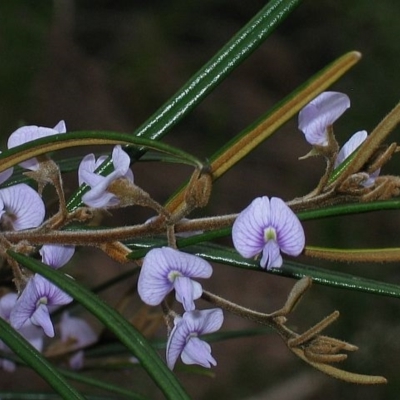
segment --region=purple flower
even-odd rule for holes
[[[343,146],[339,152],[335,161],[335,168],[341,164],[361,145],[366,139],[368,135],[366,131],[359,131],[354,134]],[[377,169],[377,170],[369,174],[369,176],[366,180],[361,183],[364,187],[368,187],[373,185],[375,183],[375,179],[379,176],[380,170],[381,169]]]
[[[263,268],[281,267],[282,263],[281,251],[289,255],[296,256],[300,254],[304,247],[305,243],[305,235],[301,224],[297,217],[284,201],[278,198],[273,197],[270,199],[266,196],[257,198],[245,209],[239,214],[234,223],[232,229],[232,237],[235,248],[244,258],[251,258],[262,252],[262,256],[260,264]]]
[[[75,250],[75,246],[68,246],[56,245],[46,244],[48,245],[43,245],[39,252],[42,257],[42,262],[48,265],[54,269],[57,269],[67,264],[74,254]]]
[[[68,350],[79,350],[70,358],[69,363],[71,368],[77,370],[83,367],[84,356],[82,348],[89,346],[97,341],[98,337],[89,324],[83,318],[72,317],[66,312],[62,314],[60,324],[61,340],[68,345]]]
[[[302,109],[299,114],[298,125],[299,128],[304,134],[308,143],[319,146],[326,146],[329,144],[328,135],[328,128],[343,114],[346,109],[350,107],[350,101],[347,95],[337,92],[323,92]]]
[[[213,333],[221,328],[223,321],[223,314],[221,309],[211,309],[207,310],[197,310],[185,312],[182,317],[179,316],[174,319],[174,326],[168,339],[166,353],[167,365],[172,370],[180,354],[182,361],[186,364],[197,364],[207,368],[216,365],[216,361],[211,355],[211,348],[209,344],[197,337],[202,334]]]
[[[36,273],[28,282],[25,288],[17,301],[15,306],[11,312],[10,317],[10,323],[15,329],[19,329],[28,321],[43,328],[45,334],[50,337],[54,337],[54,328],[51,321],[48,307],[62,305],[70,303],[73,299],[56,286]]]
[[[208,262],[196,256],[189,254],[167,247],[150,250],[145,257],[143,263],[138,282],[138,292],[142,300],[147,304],[152,305],[156,305],[160,304],[167,294],[175,289],[176,298],[183,306],[186,311],[195,310],[194,300],[199,298],[202,293],[202,286],[197,282],[190,278],[209,278],[212,273],[212,267]]]
[[[38,227],[43,222],[45,215],[45,207],[41,198],[37,192],[29,186],[25,184],[18,184],[0,190],[0,217],[1,225],[4,230],[20,230]]]
[[[133,174],[130,168],[130,159],[127,153],[123,151],[120,145],[114,147],[112,155],[112,160],[114,168],[113,172],[106,176],[99,175],[94,172],[106,159],[108,157],[102,156],[96,162],[94,154],[90,154],[84,157],[80,164],[78,171],[78,177],[80,186],[84,183],[92,188],[82,196],[82,201],[88,206],[96,208],[111,207],[119,204],[119,200],[116,195],[107,191],[107,189],[113,181],[119,178],[125,178],[133,183]]]
[[[66,127],[65,123],[62,119],[54,128],[41,127],[32,125],[33,126],[25,126],[18,129],[11,134],[8,140],[8,148],[10,149],[15,147],[37,139],[54,135],[58,134],[62,134],[66,132]],[[36,158],[33,158],[20,163],[21,167],[31,170],[37,170],[39,167],[39,163]]]
[[[39,328],[33,325],[28,321],[19,329],[19,333],[38,351],[42,351],[43,347],[43,331]],[[0,317],[8,322],[10,318],[10,314],[17,301],[17,297],[18,297],[16,293],[6,293],[0,300]],[[16,367],[15,363],[13,361],[5,359],[0,359],[0,367],[1,367],[8,372],[12,372],[15,371]],[[0,350],[6,352],[11,353],[11,350],[5,345],[3,341],[0,341]]]

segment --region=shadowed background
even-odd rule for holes
[[[247,22],[266,3],[262,1],[243,2],[238,0],[187,1],[181,0],[159,1],[31,1],[16,0],[0,2],[0,141],[3,149],[10,133],[20,125],[29,124],[53,126],[61,119],[65,119],[68,130],[106,130],[132,133],[177,90]],[[398,45],[400,4],[396,0],[370,1],[321,0],[317,2],[304,2],[258,50],[215,90],[207,99],[165,137],[165,141],[205,159],[325,65],[349,50],[361,51],[364,59],[332,88],[349,94],[353,105],[334,127],[340,143],[357,130],[371,130],[399,99],[399,71],[400,49]],[[293,317],[293,324],[304,330],[337,308],[343,315],[328,333],[361,346],[344,367],[361,373],[382,374],[389,379],[389,386],[365,388],[338,382],[314,371],[290,353],[275,335],[231,341],[213,345],[213,353],[218,361],[215,378],[177,373],[195,399],[227,398],[232,399],[349,399],[396,399],[399,387],[400,346],[398,341],[400,301],[360,293],[314,286]],[[238,212],[258,195],[278,196],[288,200],[306,193],[314,187],[323,171],[323,161],[318,159],[297,160],[310,150],[293,120],[216,183],[209,206],[196,215],[208,215]],[[354,247],[398,245],[398,212],[386,212],[306,224],[307,244]],[[269,312],[281,306],[293,280],[216,266],[213,279],[203,284],[206,288],[251,307]],[[186,167],[139,163],[134,165],[135,180],[162,203],[190,173]],[[310,260],[313,264],[396,283],[400,281],[398,265],[337,265]],[[91,265],[99,282],[124,270],[94,251],[79,253],[74,272],[84,274],[81,267]],[[0,370],[1,389],[47,387],[22,371],[10,375]],[[139,222],[152,215],[148,210],[129,209],[113,213],[106,223]],[[114,381],[136,387],[130,372],[117,372],[108,376]],[[227,315],[224,329],[246,328],[252,324]],[[382,172],[396,174],[399,164],[395,160]],[[70,176],[65,180],[73,191],[77,177]],[[116,301],[119,294],[108,293],[109,301]],[[390,139],[399,137],[395,131]]]

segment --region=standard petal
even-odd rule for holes
[[[273,216],[273,224],[276,230],[277,236],[277,242],[282,252],[292,256],[296,256],[300,254],[304,247],[305,243],[305,236],[303,228],[298,218],[290,208],[280,198],[271,198],[271,208]]]
[[[328,146],[327,127],[332,125],[344,112],[348,108],[350,107],[350,101],[347,95],[337,92],[323,92],[302,109],[299,114],[299,120],[298,127],[305,135],[307,141],[312,145]]]
[[[33,126],[25,126],[18,129],[11,134],[8,140],[8,148],[11,149],[12,148],[40,138],[51,136],[57,134],[66,132],[65,121],[60,121],[55,127],[54,129],[45,127]],[[20,163],[21,166],[27,169],[34,170],[39,169],[39,164],[35,157]]]
[[[14,229],[15,230],[20,230],[38,227],[43,222],[45,215],[45,206],[41,198],[37,192],[29,186],[25,184],[18,184],[0,190],[0,197],[4,205],[6,212],[2,217],[3,222],[6,215],[9,215],[9,221]]]
[[[264,236],[264,229],[270,225],[270,207],[268,197],[260,197],[253,200],[252,203],[239,214],[234,223],[232,229],[232,238],[235,249],[245,258],[249,258],[253,257],[261,252],[264,246],[265,241]]]
[[[61,267],[68,263],[74,254],[75,250],[75,246],[71,246],[53,245],[47,244],[49,245],[43,245],[39,252],[42,257],[42,262],[56,269]]]
[[[62,305],[67,304],[73,301],[73,298],[64,292],[59,288],[55,285],[40,275],[36,274],[33,278],[34,283],[36,288],[37,295],[37,299],[46,298],[47,300],[47,305],[50,306]]]

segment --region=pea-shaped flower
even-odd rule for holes
[[[260,264],[263,268],[281,267],[282,261],[281,252],[293,256],[299,255],[303,249],[305,244],[305,237],[303,228],[298,218],[283,200],[274,197],[270,199],[266,196],[257,198],[245,209],[239,214],[233,225],[232,232],[232,237],[235,248],[244,258],[251,258],[262,252],[262,256]]]
[[[140,297],[146,304],[153,305],[159,305],[169,292],[175,289],[176,298],[183,306],[187,312],[195,309],[194,301],[200,297],[202,293],[202,286],[191,278],[209,278],[212,273],[212,266],[206,261],[197,256],[178,251],[169,247],[164,247],[150,250],[145,257],[143,263],[138,282],[138,292]]]
[[[221,309],[211,309],[207,310],[196,310],[184,313],[182,317],[179,316],[175,317],[174,326],[168,339],[166,353],[167,365],[172,370],[180,354],[182,361],[186,364],[197,364],[207,368],[216,365],[216,361],[211,354],[211,348],[209,344],[198,337],[201,335],[214,332],[220,329],[223,322],[223,314]]]
[[[337,119],[343,114],[346,109],[350,107],[350,101],[347,95],[337,92],[331,92],[327,91],[322,93],[314,99],[300,111],[298,121],[298,127],[304,134],[308,143],[312,145],[326,147],[329,143],[328,130]]]

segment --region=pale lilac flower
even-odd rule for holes
[[[43,245],[39,252],[42,257],[42,262],[48,265],[54,269],[58,269],[68,263],[74,254],[75,250],[75,246],[68,246],[47,244]]]
[[[38,227],[43,222],[45,215],[45,206],[42,199],[36,191],[26,184],[18,184],[0,190],[0,220],[3,230],[20,230]]]
[[[208,262],[194,255],[189,254],[167,247],[153,249],[148,252],[144,259],[138,281],[138,292],[142,300],[147,304],[152,305],[156,305],[160,304],[167,294],[174,289],[176,298],[183,306],[186,311],[190,311],[195,308],[194,301],[200,297],[202,293],[202,286],[191,278],[209,278],[212,273],[212,267]]]
[[[37,350],[42,352],[43,346],[43,331],[39,328],[33,325],[28,321],[17,331]],[[8,322],[9,322],[10,318],[10,314],[17,301],[17,297],[18,297],[16,293],[6,293],[0,300],[0,317]],[[0,367],[9,372],[14,372],[16,368],[15,364],[12,360],[4,359],[0,359]],[[0,350],[7,353],[12,353],[8,346],[6,346],[4,342],[0,340]]]
[[[61,340],[68,345],[68,350],[78,350],[69,360],[70,367],[75,370],[83,368],[84,354],[82,348],[89,346],[98,341],[98,336],[84,319],[70,316],[66,311],[62,316],[60,322]]]
[[[221,328],[223,321],[223,313],[221,309],[211,309],[207,310],[200,310],[188,311],[183,314],[183,317],[177,316],[174,321],[174,326],[168,339],[166,353],[167,365],[172,371],[180,354],[182,361],[186,364],[197,364],[207,368],[216,365],[216,361],[211,354],[211,348],[209,344],[197,337],[204,334],[213,333]]]
[[[232,237],[235,248],[244,258],[251,258],[262,252],[261,267],[269,269],[281,267],[283,261],[280,252],[293,256],[299,255],[303,249],[305,244],[305,235],[301,224],[297,217],[284,201],[275,197],[269,198],[265,196],[257,198],[245,209],[239,214],[234,223],[232,229]]]
[[[15,147],[40,138],[51,136],[58,134],[62,134],[66,132],[66,127],[65,123],[62,119],[54,128],[41,127],[32,125],[33,126],[25,126],[18,129],[11,134],[8,140],[8,148],[10,149]],[[39,170],[39,161],[35,158],[33,158],[20,163],[21,167],[31,170]]]
[[[130,159],[127,153],[123,151],[120,145],[114,147],[112,154],[112,159],[114,170],[108,176],[103,176],[94,172],[106,159],[108,157],[102,156],[96,162],[94,154],[90,154],[84,157],[80,164],[78,171],[78,177],[80,186],[84,183],[92,188],[82,196],[82,201],[88,206],[96,208],[111,207],[119,204],[119,200],[116,195],[107,191],[107,189],[112,182],[119,178],[125,178],[133,183],[134,178],[133,173],[129,167],[130,165]]]
[[[299,112],[298,127],[304,134],[308,143],[319,146],[328,146],[328,128],[343,114],[346,109],[350,107],[350,101],[347,95],[337,92],[331,92],[327,91],[322,93],[314,99]]]
[[[335,161],[335,168],[341,164],[361,145],[366,139],[368,135],[365,130],[361,131],[355,133],[343,146],[339,152]],[[378,169],[372,173],[370,173],[368,178],[361,183],[364,187],[370,187],[375,183],[375,179],[379,176],[380,169]]]
[[[37,326],[41,326],[45,334],[50,337],[54,337],[54,328],[50,318],[49,307],[67,304],[71,302],[73,299],[56,286],[36,273],[28,282],[25,288],[17,301],[15,306],[11,312],[10,317],[10,323],[15,329],[19,329],[28,321]]]

